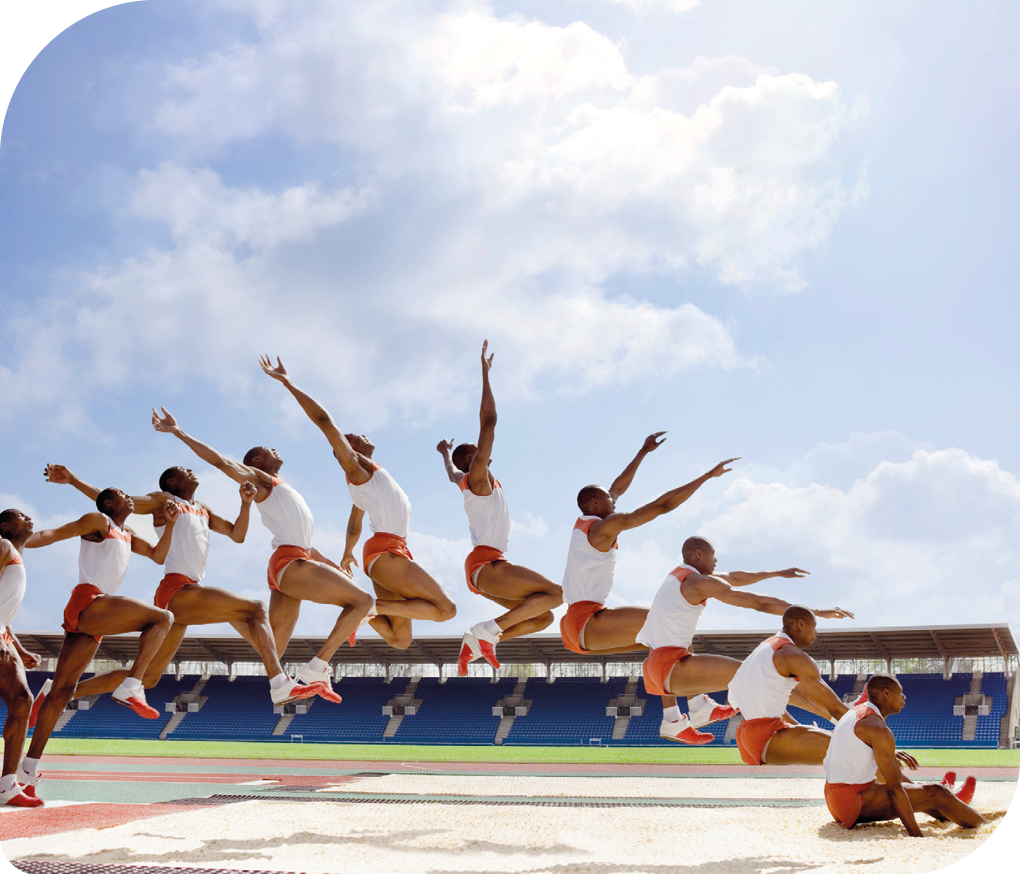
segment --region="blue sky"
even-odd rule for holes
[[[256,365],[259,353],[277,354],[345,428],[368,431],[414,506],[411,547],[459,603],[457,619],[419,632],[452,635],[494,612],[463,585],[467,522],[434,448],[439,438],[472,439],[477,432],[478,352],[486,336],[496,356],[492,377],[500,414],[494,457],[516,524],[510,557],[559,580],[579,486],[612,480],[651,431],[668,429],[668,442],[647,460],[622,504],[631,508],[737,454],[744,460],[677,512],[622,539],[614,603],[648,603],[690,533],[713,537],[725,568],[807,567],[812,578],[763,584],[761,590],[817,607],[846,606],[862,625],[921,625],[1008,619],[1019,629],[1016,299],[1009,239],[1017,239],[1017,13],[1011,5],[759,3],[580,0],[563,3],[150,2],[103,10],[64,31],[37,56],[14,92],[0,140],[0,378],[5,388],[0,431],[8,459],[0,499],[54,525],[88,510],[86,500],[41,478],[45,462],[62,462],[95,483],[148,492],[166,465],[196,462],[175,439],[151,431],[148,408],[165,404],[190,432],[234,456],[262,442],[278,448],[315,514],[319,549],[339,559],[350,498],[324,439]],[[33,553],[22,627],[53,629],[75,572],[75,544]],[[264,598],[269,535],[254,519],[246,545],[214,541],[207,581]],[[226,515],[238,505],[233,483],[199,464],[201,498]],[[772,628],[767,616],[716,606],[703,615],[703,628]],[[160,572],[137,559],[122,592],[148,598]],[[308,607],[297,631],[323,634],[333,623],[327,610]]]

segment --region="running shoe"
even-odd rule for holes
[[[35,796],[33,790],[33,795],[30,796],[25,793],[20,786],[16,783],[14,787],[8,791],[0,792],[0,805],[8,806],[29,808],[40,807],[44,805],[44,801]]]
[[[970,804],[973,798],[976,786],[976,779],[972,776],[968,776],[965,780],[962,788],[959,792],[955,794],[957,799],[967,805]]]
[[[34,776],[27,772],[22,762],[19,766],[16,775],[17,782],[21,787],[21,792],[26,796],[30,798],[37,799],[36,786],[43,778],[41,773]]]
[[[271,688],[271,697],[273,705],[282,705],[296,700],[310,698],[319,694],[322,685],[318,683],[307,685],[300,684],[297,680],[289,679],[278,688]]]
[[[34,700],[29,717],[28,728],[34,728],[42,703],[46,696],[50,691],[52,687],[52,679],[47,678]]]
[[[713,700],[706,694],[688,698],[688,705],[690,713],[690,722],[693,728],[699,728],[735,716],[740,710],[727,705],[721,705]]]
[[[942,785],[950,789],[954,787],[956,779],[956,775],[955,771],[948,771],[944,776],[941,782]]]
[[[501,635],[493,635],[486,630],[484,622],[477,624],[471,628],[470,632],[478,643],[481,655],[493,668],[499,669],[500,665],[495,653],[495,646],[499,642]]]
[[[666,740],[693,745],[700,745],[709,743],[715,739],[714,734],[701,732],[692,726],[690,720],[687,715],[683,715],[680,721],[671,721],[663,720],[660,724],[660,737]]]
[[[125,706],[146,719],[157,719],[160,715],[158,711],[147,704],[144,693],[144,689],[140,686],[136,687],[129,687],[122,683],[112,694],[113,700]]]
[[[482,651],[480,643],[471,629],[465,633],[462,640],[462,645],[458,660],[458,674],[461,676],[467,676],[468,671],[467,667],[469,663],[482,657]]]
[[[316,688],[316,694],[329,701],[339,704],[342,700],[341,696],[334,691],[331,684],[331,673],[328,668],[321,671],[314,670],[307,662],[297,671],[296,680],[303,684]]]

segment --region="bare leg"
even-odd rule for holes
[[[357,586],[349,576],[327,565],[311,560],[298,559],[290,563],[284,570],[279,580],[280,592],[292,600],[339,606],[342,610],[331,632],[317,654],[318,658],[328,662],[342,643],[357,629],[360,622],[372,610],[373,598]],[[277,653],[283,654],[297,618],[295,607],[280,599],[270,599],[270,617],[274,633],[286,632],[284,639],[276,638]],[[277,611],[281,613],[280,620],[276,616]],[[293,613],[293,622],[289,619]]]
[[[396,599],[377,599],[377,610],[380,615],[441,622],[451,619],[456,615],[456,606],[438,583],[423,569],[411,560],[397,554],[385,553],[376,559],[371,570],[371,579],[382,588],[395,595]]]
[[[740,665],[739,661],[726,656],[706,654],[693,654],[683,659],[674,666],[669,677],[668,690],[676,696],[693,696],[727,689],[729,684]]]
[[[551,610],[503,629],[500,641],[506,641],[546,629],[554,620],[554,616]],[[484,595],[491,601],[508,608],[514,608],[518,603],[490,595]]]
[[[28,721],[33,701],[33,697],[28,686],[24,668],[20,658],[12,646],[8,649],[0,644],[0,696],[9,709],[3,730],[4,747],[3,760],[3,775],[16,774],[21,758],[27,733]]]
[[[187,630],[187,626],[175,623],[162,641],[156,654],[150,662],[143,679],[143,686],[148,689],[156,685],[175,654]],[[80,698],[114,691],[129,675],[129,669],[118,669],[78,682],[72,698]]]
[[[986,822],[985,818],[977,811],[956,798],[950,790],[939,784],[913,784],[903,788],[915,812],[927,813],[939,819],[949,820],[965,828],[975,828]],[[863,807],[857,822],[869,822],[899,819],[890,799],[887,785],[876,782],[862,792]]]
[[[170,612],[131,598],[102,594],[80,613],[78,624],[79,633],[92,636],[113,635],[139,631],[138,651],[128,676],[142,681],[149,664],[158,651],[163,640],[173,624],[174,618]]]
[[[763,762],[769,765],[788,765],[792,764],[821,765],[828,750],[831,733],[817,728],[798,725],[777,732],[768,742],[762,756]]]
[[[552,622],[552,610],[562,604],[562,588],[536,572],[504,560],[499,560],[482,567],[479,571],[476,580],[476,586],[482,594],[503,606],[510,606],[510,610],[494,620],[503,632],[501,639],[505,640],[545,628]],[[536,628],[534,623],[525,632],[518,628],[527,621],[548,615],[549,620]],[[513,629],[515,634],[508,634]]]
[[[615,609],[604,608],[590,618],[584,628],[583,639],[585,649],[594,654],[629,652],[647,649],[644,645],[636,643],[636,637],[647,617],[648,609],[630,606]]]
[[[44,748],[63,709],[72,698],[77,681],[90,663],[98,648],[98,643],[92,636],[79,633],[66,633],[59,655],[50,693],[46,696],[40,708],[27,756],[37,759],[41,758]]]
[[[392,647],[400,650],[407,649],[412,641],[412,623],[410,619],[397,616],[387,616],[380,614],[369,621],[369,625]],[[377,611],[380,599],[387,602],[399,600],[397,595],[376,583],[373,583],[377,599]]]

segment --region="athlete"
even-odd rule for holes
[[[33,521],[19,510],[9,509],[0,513],[0,695],[8,709],[3,731],[4,746],[2,776],[0,780],[0,804],[18,807],[39,807],[44,800],[25,794],[17,781],[17,772],[24,746],[33,699],[24,671],[39,665],[39,657],[25,650],[13,632],[11,625],[20,608],[26,590],[26,576],[21,554],[26,541],[33,533]]]
[[[985,818],[970,806],[976,783],[973,777],[968,777],[962,790],[956,794],[944,784],[912,784],[904,788],[895,748],[895,738],[885,722],[886,717],[903,709],[906,698],[898,681],[889,675],[877,674],[870,678],[866,686],[866,698],[844,714],[834,728],[823,763],[826,778],[825,799],[833,819],[850,829],[859,823],[899,819],[911,837],[923,837],[915,818],[915,812],[923,812],[939,820],[949,820],[965,828],[975,828],[986,822]]]
[[[19,770],[18,781],[26,786],[26,795],[36,795],[34,789],[40,778],[39,762],[46,744],[63,709],[74,696],[77,682],[94,657],[103,636],[139,632],[137,656],[128,673],[113,691],[113,699],[143,717],[154,720],[160,713],[146,703],[142,680],[173,622],[173,615],[168,611],[116,593],[126,574],[131,552],[149,558],[160,566],[165,560],[179,513],[176,503],[167,501],[163,509],[167,524],[156,545],[152,545],[125,527],[125,521],[133,509],[131,498],[121,490],[109,488],[101,491],[96,499],[97,512],[87,513],[77,520],[56,528],[33,533],[25,541],[25,548],[38,548],[75,537],[80,538],[79,580],[64,611],[65,636],[59,654],[50,692],[41,704],[29,750]]]
[[[742,591],[738,588],[772,577],[800,578],[807,573],[797,567],[771,572],[714,574],[717,561],[713,546],[705,538],[691,537],[684,542],[682,549],[684,564],[670,572],[655,598],[637,640],[651,649],[642,667],[646,691],[656,695],[688,696],[690,716],[665,711],[660,736],[690,744],[704,744],[713,740],[713,734],[698,731],[698,727],[733,716],[737,709],[718,705],[703,693],[725,689],[740,665],[739,660],[716,654],[692,654],[690,650],[697,622],[710,597],[731,605],[771,614],[781,614],[792,605],[781,599]],[[833,618],[852,617],[849,612],[836,608],[816,612],[818,616]]]
[[[347,573],[312,546],[313,517],[302,496],[277,475],[284,462],[275,449],[256,447],[246,452],[242,464],[228,458],[184,432],[166,409],[162,408],[162,418],[153,408],[152,423],[157,431],[175,435],[203,460],[240,484],[250,482],[256,486],[254,502],[264,524],[273,535],[273,553],[268,563],[267,580],[270,589],[269,618],[278,658],[285,652],[298,618],[302,601],[339,606],[342,610],[333,628],[315,657],[299,668],[296,679],[303,684],[315,685],[316,693],[329,701],[340,702],[342,698],[332,690],[329,661],[345,638],[353,644],[358,625],[371,608],[372,598],[357,586]]]
[[[553,609],[562,604],[562,588],[534,571],[511,563],[505,558],[511,527],[510,515],[501,485],[490,472],[490,464],[497,414],[489,377],[494,354],[486,358],[487,339],[482,346],[482,392],[480,412],[480,432],[477,444],[463,443],[451,451],[453,440],[440,442],[437,449],[443,456],[448,476],[462,491],[473,547],[464,564],[468,589],[510,610],[494,619],[477,624],[464,634],[458,662],[458,674],[466,677],[468,663],[483,656],[495,669],[501,667],[495,654],[495,645],[501,640],[508,640],[545,629],[553,622]]]
[[[373,536],[366,541],[363,550],[364,571],[372,581],[376,592],[375,615],[368,620],[373,629],[392,647],[405,650],[412,642],[412,619],[441,622],[455,617],[456,607],[439,584],[414,561],[407,544],[411,510],[407,496],[387,471],[371,459],[375,447],[365,435],[342,434],[327,411],[292,382],[278,357],[275,369],[267,355],[260,362],[265,373],[283,384],[329,441],[336,459],[344,471],[354,506],[348,523],[345,552],[340,564],[348,573],[356,563],[353,552],[361,536],[364,514],[368,513]]]
[[[272,703],[276,705],[316,695],[317,687],[300,685],[284,672],[278,656],[265,605],[261,602],[242,598],[226,590],[200,585],[205,573],[211,532],[227,536],[236,543],[243,543],[248,529],[251,504],[257,489],[249,480],[240,485],[241,508],[233,524],[194,499],[199,481],[192,470],[177,466],[165,470],[159,480],[160,491],[132,498],[135,514],[151,514],[157,533],[161,534],[166,522],[164,507],[169,502],[176,504],[178,515],[165,562],[165,574],[156,591],[154,605],[172,611],[174,623],[142,678],[145,689],[155,686],[180,646],[189,625],[203,625],[226,622],[234,626],[261,656],[269,678]],[[80,682],[75,690],[75,698],[113,691],[127,673],[125,669]],[[100,491],[61,465],[47,465],[47,481],[71,485],[93,500]]]

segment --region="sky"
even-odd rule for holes
[[[515,522],[508,557],[559,581],[581,485],[612,482],[652,431],[667,430],[667,442],[646,460],[619,506],[629,510],[737,455],[742,460],[675,512],[622,537],[611,605],[648,604],[691,533],[712,538],[724,569],[807,568],[810,578],[762,582],[758,590],[814,607],[842,606],[856,613],[855,627],[1010,622],[1020,629],[1017,304],[1008,239],[1017,239],[1017,10],[1009,4],[877,3],[573,0],[569,2],[148,2],[106,8],[66,29],[37,55],[14,90],[0,140],[0,439],[7,452],[0,504],[25,509],[44,527],[77,518],[91,505],[72,489],[43,482],[43,465],[62,462],[94,484],[149,492],[167,465],[193,465],[203,481],[197,496],[225,516],[237,512],[237,486],[150,425],[150,407],[164,404],[188,432],[238,459],[251,445],[273,445],[315,514],[317,547],[339,560],[351,500],[326,442],[285,391],[259,371],[258,354],[280,355],[297,383],[320,400],[344,430],[366,431],[414,506],[410,548],[459,604],[455,620],[417,625],[418,633],[456,635],[494,611],[465,588],[461,564],[470,547],[458,490],[445,478],[436,442],[477,437],[481,341],[489,339],[499,417],[493,459]],[[29,554],[30,586],[18,624],[52,631],[76,571],[74,542]],[[215,539],[206,581],[264,599],[269,535],[254,515],[246,544]],[[770,629],[771,617],[713,603],[701,629]],[[161,573],[137,557],[121,592],[148,599]],[[334,622],[329,609],[306,605],[297,633],[324,634]]]

